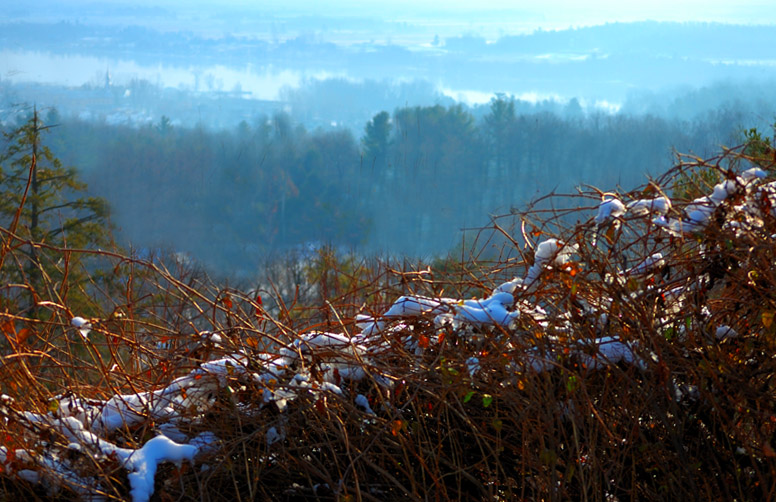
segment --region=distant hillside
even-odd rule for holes
[[[645,21],[632,23],[616,23],[558,31],[537,31],[527,35],[505,36],[490,44],[484,44],[484,40],[464,37],[447,40],[445,47],[452,50],[469,50],[481,53],[534,55],[547,53],[598,54],[603,56],[618,54],[642,54],[654,57],[680,57],[718,60],[723,59],[751,60],[760,59],[772,60],[776,58],[772,49],[776,36],[776,25],[750,26],[710,23],[676,23]]]
[[[437,43],[383,42],[336,43],[321,33],[272,38],[267,31],[210,38],[186,32],[161,31],[135,26],[104,26],[67,23],[5,23],[0,26],[0,49],[12,51],[29,50],[64,55],[90,55],[154,66],[175,67],[178,71],[207,73],[215,64],[244,71],[249,64],[258,73],[291,69],[307,75],[326,72],[355,79],[425,79],[443,88],[489,92],[501,91],[516,94],[532,92],[544,95],[576,96],[621,101],[633,89],[657,89],[680,84],[697,86],[724,79],[776,78],[772,48],[776,39],[776,26],[746,26],[718,24],[640,22],[614,24],[557,31],[538,31],[528,35],[506,35],[491,43],[475,35],[448,38]],[[7,77],[16,80],[35,76],[14,74],[12,68],[6,68]],[[243,90],[251,91],[247,76],[241,86]]]

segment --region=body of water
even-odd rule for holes
[[[282,87],[297,87],[305,78],[324,78],[338,75],[323,71],[303,72],[296,70],[250,64],[239,67],[232,67],[224,65],[202,66],[143,65],[131,60],[73,54],[64,56],[43,52],[5,49],[0,51],[0,79],[18,83],[30,82],[78,87],[85,85],[102,85],[108,72],[114,85],[126,85],[136,79],[148,81],[159,86],[205,92],[241,92],[245,97],[264,100],[276,100]]]

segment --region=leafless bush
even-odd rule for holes
[[[28,284],[3,284],[0,432],[0,489],[6,497],[140,499],[137,467],[123,451],[143,451],[158,434],[192,447],[189,463],[160,463],[151,490],[157,500],[664,500],[668,499],[767,500],[776,497],[776,409],[774,347],[776,341],[775,190],[764,176],[773,176],[773,161],[734,149],[708,161],[684,157],[667,174],[632,192],[604,194],[592,188],[569,196],[552,196],[530,210],[495,218],[473,247],[492,248],[493,242],[505,242],[497,253],[474,254],[472,261],[400,266],[322,253],[300,270],[296,280],[272,281],[248,292],[216,286],[181,262],[168,269],[162,262],[101,251],[59,249],[36,243],[63,273],[75,253],[92,280],[80,285],[79,305],[71,304],[73,285],[46,283],[42,291],[30,291]],[[2,267],[26,267],[19,236],[3,228]],[[485,298],[493,291],[511,295],[502,320],[481,302],[462,302],[472,291]],[[702,205],[697,198],[716,191],[703,183],[705,172],[715,172],[724,194]],[[739,172],[754,162],[764,167],[751,182]],[[643,203],[661,197],[670,198],[670,209]],[[696,205],[704,221],[690,217]],[[303,274],[305,295],[297,290]],[[474,315],[486,310],[489,320]]]

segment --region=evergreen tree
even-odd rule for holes
[[[8,235],[3,235],[3,257],[12,246],[24,255],[24,265],[20,267],[6,260],[3,272],[7,279],[23,282],[31,288],[29,306],[33,308],[32,295],[41,293],[45,284],[53,284],[64,279],[64,272],[57,254],[38,244],[75,249],[93,247],[109,242],[108,206],[105,200],[85,195],[86,185],[78,180],[76,168],[63,166],[61,162],[42,141],[42,135],[54,125],[43,125],[36,108],[30,118],[19,127],[4,134],[9,145],[0,158],[0,226],[10,230],[25,242],[20,246]],[[77,281],[79,276],[78,267],[73,266],[79,257],[69,256],[68,281]]]
[[[365,126],[365,135],[362,139],[364,159],[370,166],[374,166],[380,170],[385,166],[387,155],[392,124],[391,126],[390,116],[387,112],[383,111],[373,117]]]
[[[492,156],[495,162],[495,172],[497,176],[506,176],[505,165],[507,165],[506,158],[509,154],[510,140],[513,140],[512,135],[514,126],[516,119],[514,98],[507,98],[503,93],[499,93],[490,101],[490,113],[484,118],[485,126],[485,132],[487,136]]]

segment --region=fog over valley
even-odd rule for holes
[[[743,141],[745,131],[756,128],[770,138],[776,118],[776,26],[770,9],[747,2],[732,8],[720,3],[621,7],[598,1],[586,12],[560,1],[544,7],[493,1],[478,8],[454,1],[443,12],[433,4],[401,2],[378,7],[356,2],[335,2],[328,8],[296,0],[281,8],[243,3],[114,2],[38,2],[10,6],[0,26],[0,124],[8,131],[27,119],[35,107],[50,126],[43,139],[64,164],[75,166],[92,193],[108,200],[118,243],[141,250],[163,248],[185,253],[226,275],[249,276],[268,257],[328,244],[358,252],[433,257],[460,248],[464,229],[476,229],[551,190],[571,191],[581,183],[629,189],[673,166],[676,151],[704,156]]]
[[[177,500],[368,501],[550,500],[554,501],[775,500],[776,482],[776,15],[772,0],[445,0],[6,0],[0,21],[0,501],[167,501]]]

